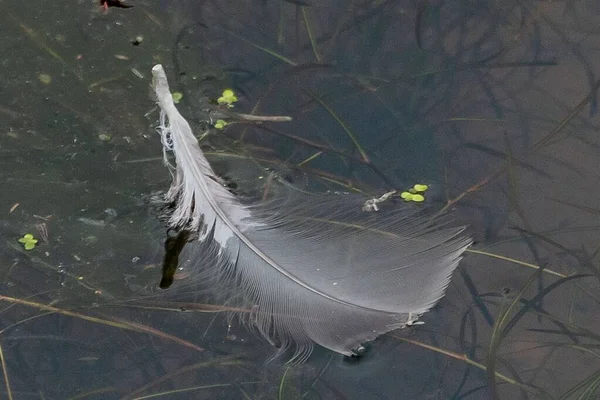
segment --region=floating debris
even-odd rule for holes
[[[100,0],[100,5],[105,9],[103,10],[108,10],[109,7],[122,8],[130,8],[134,6],[126,4],[121,0]]]
[[[139,46],[142,42],[144,39],[145,38],[141,35],[138,35],[131,41],[132,45],[137,46]]]
[[[81,217],[76,220],[87,225],[99,227],[103,227],[107,224],[106,223],[104,220],[100,220],[83,217]]]
[[[38,76],[39,81],[44,84],[47,85],[51,83],[52,79],[50,75],[44,73],[40,73]]]

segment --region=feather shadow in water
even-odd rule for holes
[[[197,232],[197,239],[188,244],[192,260],[208,270],[215,293],[224,297],[229,304],[252,310],[248,320],[270,341],[280,346],[279,353],[292,352],[291,362],[305,362],[315,343],[347,356],[359,353],[363,344],[382,334],[412,323],[436,304],[443,295],[453,272],[471,240],[463,234],[464,227],[448,227],[446,218],[431,220],[426,209],[404,204],[375,212],[363,212],[364,197],[350,195],[322,196],[288,192],[264,203],[248,205],[242,203],[221,184],[202,152],[190,126],[177,110],[170,93],[165,72],[160,64],[152,68],[153,84],[160,110],[160,129],[166,163],[173,171],[174,179],[165,200],[175,205],[168,222],[170,228]],[[167,151],[173,152],[177,166],[172,167],[167,159]]]

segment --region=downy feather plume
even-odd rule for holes
[[[383,207],[377,212],[362,211],[365,199],[354,195],[311,195],[292,193],[278,196],[273,200],[252,205],[243,204],[222,185],[201,150],[189,124],[175,108],[163,66],[157,65],[152,68],[154,86],[160,111],[160,130],[164,151],[173,151],[176,164],[172,186],[165,197],[175,205],[169,221],[169,227],[196,231],[197,239],[191,244],[193,261],[205,271],[209,269],[219,293],[227,293],[229,302],[250,310],[247,320],[283,352],[290,350],[293,362],[302,362],[309,356],[315,343],[344,355],[353,355],[362,349],[362,344],[392,330],[410,325],[441,299],[461,256],[472,241],[461,232],[465,229],[448,227],[440,220],[431,220],[419,206],[405,204]]]

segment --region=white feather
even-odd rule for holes
[[[190,126],[175,107],[163,67],[157,64],[152,70],[155,90],[161,111],[160,127],[164,149],[173,151],[176,162],[175,176],[166,199],[176,205],[169,222],[170,227],[192,229],[199,233],[194,252],[198,263],[209,269],[220,292],[252,310],[250,320],[271,342],[278,342],[282,351],[293,350],[293,361],[305,361],[315,343],[345,355],[354,354],[361,344],[389,331],[409,325],[436,304],[443,295],[453,272],[471,240],[462,234],[464,228],[445,228],[439,220],[433,221],[413,204],[371,213],[362,210],[365,199],[357,196],[329,196],[290,194],[264,204],[244,205],[222,186],[200,148]]]

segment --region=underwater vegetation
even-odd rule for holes
[[[282,399],[444,398],[455,399],[595,399],[600,391],[599,234],[598,115],[597,111],[599,11],[594,2],[294,1],[258,1],[234,2],[187,0],[174,4],[157,1],[124,2],[133,8],[103,7],[97,2],[52,3],[3,1],[2,10],[4,70],[0,95],[0,178],[5,189],[0,195],[0,362],[3,399],[277,398]],[[275,350],[247,320],[257,312],[231,296],[214,296],[210,269],[190,268],[186,236],[168,236],[152,199],[163,195],[172,178],[162,162],[156,100],[147,95],[153,65],[164,64],[179,113],[188,121],[222,187],[237,198],[267,200],[280,189],[358,197],[384,212],[388,204],[451,215],[448,227],[466,225],[474,241],[453,275],[445,297],[415,325],[379,336],[356,361],[318,347],[303,364],[285,364],[285,358],[269,361]]]

